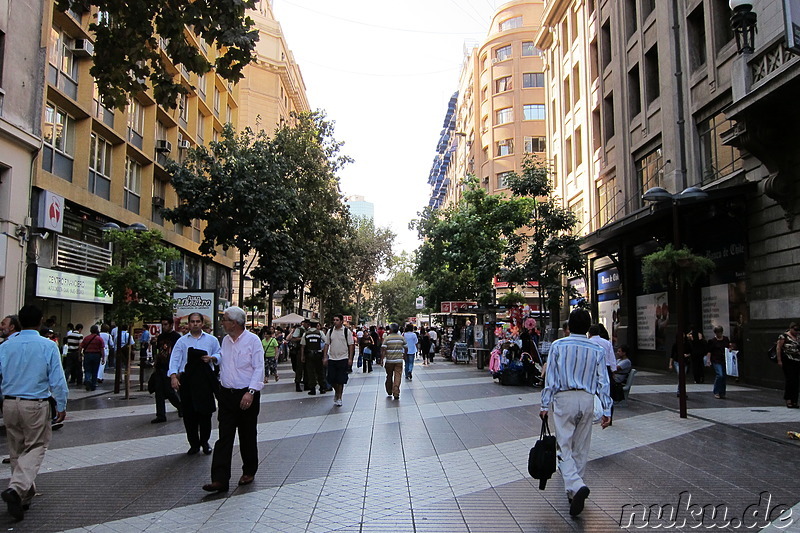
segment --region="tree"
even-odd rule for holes
[[[546,309],[556,310],[561,304],[564,292],[564,277],[580,275],[584,272],[585,262],[580,250],[578,236],[574,234],[577,218],[570,210],[561,206],[558,199],[554,195],[554,191],[547,167],[532,157],[527,157],[523,163],[522,175],[513,173],[505,179],[515,197],[527,197],[533,199],[533,209],[522,236],[522,241],[526,250],[523,261],[507,261],[507,280],[520,284],[529,281],[537,282],[541,313]]]
[[[154,230],[138,232],[128,230],[109,230],[104,233],[106,241],[113,243],[116,261],[99,275],[98,281],[101,288],[115,299],[109,316],[118,326],[127,325],[132,333],[132,325],[143,318],[156,319],[173,314],[173,305],[172,292],[175,287],[175,281],[169,276],[162,276],[162,266],[164,262],[179,258],[179,251],[163,244],[161,232]],[[122,361],[130,361],[130,354],[126,351],[118,358],[117,373],[115,377],[115,393],[119,392]],[[130,389],[130,371],[126,375],[126,385],[125,398],[129,399]]]
[[[393,259],[394,267],[387,279],[377,282],[372,288],[372,305],[374,314],[383,314],[387,322],[405,323],[409,317],[417,315],[416,300],[420,293],[420,284],[418,278],[412,273],[413,265],[409,263],[401,256]]]
[[[131,97],[147,89],[147,79],[152,86],[155,100],[161,105],[174,108],[179,94],[185,94],[189,91],[181,85],[179,65],[200,76],[213,69],[225,80],[235,82],[241,79],[243,68],[255,59],[254,51],[258,36],[253,20],[246,15],[246,10],[255,8],[255,0],[171,0],[166,2],[157,0],[57,0],[57,9],[62,10],[87,11],[94,5],[98,10],[97,19],[88,26],[95,38],[93,62],[90,73],[95,79],[101,98],[105,105],[123,108]],[[218,50],[212,64],[202,51],[189,41],[201,39]]]
[[[534,199],[522,197],[507,198],[499,195],[489,195],[479,185],[473,175],[464,180],[465,189],[461,200],[451,208],[434,210],[427,208],[413,224],[417,229],[423,243],[416,252],[415,275],[424,282],[423,291],[429,306],[435,308],[443,301],[476,299],[481,304],[489,304],[492,299],[493,279],[500,271],[502,265],[519,250],[521,239],[517,231],[530,220]]]
[[[356,217],[353,223],[353,229],[354,239],[349,264],[350,275],[353,279],[355,298],[355,309],[354,322],[358,325],[360,318],[365,289],[375,280],[378,274],[391,265],[392,255],[392,245],[395,235],[388,227],[376,227],[372,219],[365,217]]]

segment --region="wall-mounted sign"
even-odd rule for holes
[[[616,291],[620,289],[620,279],[618,269],[615,267],[610,269],[604,270],[596,273],[597,279],[597,292]]]
[[[40,195],[38,225],[41,229],[60,233],[63,231],[64,211],[64,198],[49,191],[44,190]]]
[[[59,271],[40,267],[37,272],[36,297],[52,298],[84,302],[107,304],[113,303],[113,298],[105,293],[100,287],[96,278],[89,276]]]

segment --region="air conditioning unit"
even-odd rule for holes
[[[92,42],[87,39],[76,39],[72,45],[71,50],[74,56],[79,57],[92,57],[94,54],[94,46]]]
[[[156,140],[155,151],[159,153],[170,153],[172,149],[172,146],[170,142],[165,140]]]
[[[152,203],[153,207],[159,208],[163,208],[165,200],[161,197],[154,196],[152,199]]]
[[[178,143],[178,148],[181,149],[189,149],[190,147],[191,146],[189,141],[187,140],[179,140]]]

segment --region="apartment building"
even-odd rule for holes
[[[163,221],[160,209],[176,204],[177,198],[165,169],[167,158],[182,159],[190,147],[218,139],[225,123],[239,124],[239,88],[211,72],[200,77],[167,62],[171,70],[189,92],[174,110],[157,105],[150,90],[135,95],[124,110],[106,108],[100,100],[90,72],[94,45],[87,26],[103,13],[80,10],[80,2],[64,14],[49,1],[45,3],[43,41],[46,52],[45,80],[41,93],[43,146],[34,168],[30,208],[34,219],[50,212],[53,206],[62,206],[61,221],[40,227],[52,236],[46,240],[40,237],[29,251],[27,266],[27,300],[43,306],[46,317],[54,316],[60,326],[70,322],[94,323],[100,320],[111,299],[96,289],[96,276],[112,263],[112,252],[103,239],[101,227],[111,221],[124,228],[136,223],[161,231],[166,242],[180,250],[180,258],[166,265],[166,272],[174,276],[179,289],[215,291],[221,307],[230,301],[231,271],[234,259],[232,250],[209,258],[199,255],[202,227],[198,220],[187,227]],[[187,29],[187,39],[213,61],[216,51]]]
[[[26,247],[31,240],[35,244],[39,239],[28,211],[32,165],[41,146],[41,118],[42,108],[40,96],[44,81],[44,57],[42,53],[42,0],[22,0],[7,4],[0,12],[0,315],[14,314],[24,303]]]
[[[439,156],[432,170],[441,174],[441,178],[432,182],[432,194],[440,204],[455,202],[460,196],[460,182],[469,174],[475,175],[488,193],[501,193],[507,190],[505,179],[509,172],[521,171],[523,158],[530,152],[546,160],[546,117],[543,68],[541,53],[534,43],[534,37],[539,28],[544,2],[515,0],[499,6],[494,14],[486,39],[466,49],[452,116],[454,122],[451,134],[446,139],[442,138],[437,148]],[[444,162],[446,154],[450,154],[445,171],[436,168],[438,160]],[[452,117],[449,108],[446,118]],[[445,131],[449,125],[445,120]]]

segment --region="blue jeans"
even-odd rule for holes
[[[712,364],[715,374],[715,378],[713,388],[713,393],[722,397],[726,396],[726,368],[724,363],[714,363]]]
[[[84,385],[90,390],[96,390],[97,376],[100,363],[102,357],[100,353],[85,353],[83,362],[84,370]]]
[[[410,353],[405,356],[405,372],[406,378],[412,374],[414,365],[414,360],[416,356],[416,353]]]

